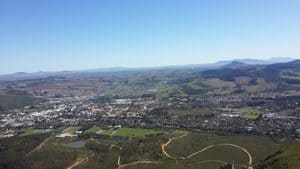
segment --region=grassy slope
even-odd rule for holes
[[[5,110],[17,108],[22,107],[29,105],[32,105],[37,99],[31,96],[23,95],[0,95],[0,107]]]
[[[283,152],[276,154],[272,157],[264,162],[262,166],[258,167],[260,169],[300,169],[300,143],[298,142],[288,146]]]
[[[193,133],[183,138],[176,140],[171,144],[167,148],[168,152],[178,157],[186,156],[194,152],[212,144],[226,143],[230,143],[239,145],[247,149],[252,155],[254,159],[254,163],[258,163],[263,160],[269,155],[279,150],[280,146],[276,143],[275,143],[270,139],[265,137],[247,136],[224,136],[212,135],[200,133]],[[195,160],[211,160],[216,157],[220,160],[228,160],[227,158],[229,157],[237,162],[244,162],[244,158],[241,159],[240,157],[244,157],[245,154],[238,151],[233,151],[235,150],[229,148],[223,149],[215,148],[198,156],[195,156]],[[232,155],[228,150],[233,150]]]
[[[69,148],[62,145],[71,141],[77,141],[77,138],[68,139],[54,138],[47,142],[45,146],[39,151],[35,152],[25,159],[25,155],[50,135],[34,135],[25,137],[16,137],[4,140],[0,140],[1,149],[0,154],[1,158],[0,163],[0,168],[16,168],[64,168],[73,163],[77,159],[84,157],[89,157],[88,162],[77,167],[82,169],[95,168],[101,169],[116,168],[117,160],[120,150],[117,146],[110,150],[110,145],[113,144],[123,147],[121,154],[121,163],[124,164],[141,160],[159,161],[163,164],[144,164],[128,167],[131,169],[167,169],[171,168],[178,169],[190,169],[203,168],[201,169],[219,168],[220,164],[216,163],[198,164],[194,162],[206,160],[213,160],[217,159],[229,161],[235,160],[237,166],[248,162],[247,156],[242,152],[237,149],[229,147],[218,147],[209,150],[196,156],[192,159],[187,161],[176,161],[168,159],[161,153],[161,144],[167,142],[167,138],[160,137],[148,138],[133,138],[129,140],[116,137],[110,137],[94,140],[96,141],[89,140],[85,148]],[[254,158],[255,165],[269,155],[274,153],[279,150],[280,145],[276,144],[270,139],[265,137],[245,136],[224,136],[210,135],[196,132],[198,133],[191,133],[187,136],[177,140],[172,143],[167,147],[167,151],[171,154],[176,156],[185,155],[198,150],[210,144],[225,143],[232,143],[240,145],[244,147],[251,153]],[[291,145],[284,154],[280,154],[274,157],[283,161],[272,165],[274,166],[281,165],[286,165],[286,160],[291,169],[298,169],[292,166],[298,166],[297,159],[299,162],[300,143],[295,147]],[[131,135],[133,131],[137,133],[145,134],[145,132],[155,132],[150,130],[125,128],[122,133],[127,135]],[[188,132],[179,130],[172,133],[175,135],[180,135]],[[11,145],[6,150],[5,147],[7,144]],[[15,165],[15,167],[8,166],[6,165]],[[271,166],[265,169],[272,169]]]
[[[96,125],[93,126],[84,132],[89,133],[95,133],[99,130],[102,129]]]
[[[26,154],[29,152],[42,142],[45,138],[49,137],[49,135],[45,134],[41,135],[36,135],[28,137],[15,137],[3,139],[0,139],[0,169],[15,169],[28,168],[28,164],[29,162],[27,158],[26,160]]]
[[[20,136],[24,137],[25,136],[36,135],[40,134],[44,134],[49,133],[53,131],[53,129],[33,129],[32,128],[25,130],[24,133],[23,132]]]
[[[159,131],[148,129],[131,128],[121,128],[117,130],[113,135],[114,136],[131,137],[145,137],[147,135],[155,134],[164,133],[163,131]]]

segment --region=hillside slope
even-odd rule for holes
[[[300,169],[300,142],[290,145],[284,150],[275,154],[269,158],[264,161],[262,165],[257,168],[258,169]]]

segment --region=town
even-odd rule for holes
[[[9,111],[0,115],[0,119],[1,123],[0,127],[4,137],[13,136],[17,133],[19,129],[30,127],[42,128],[46,129],[51,128],[58,128],[62,126],[80,126],[96,124],[106,128],[118,126],[130,127],[179,129],[183,128],[188,130],[199,129],[206,131],[213,131],[226,132],[240,134],[252,134],[285,137],[300,138],[300,117],[298,116],[279,114],[280,110],[289,109],[293,110],[298,108],[300,100],[300,96],[295,93],[288,94],[272,92],[273,93],[245,94],[239,94],[227,96],[211,96],[207,95],[162,99],[151,97],[143,97],[114,99],[103,96],[96,96],[93,94],[87,96],[75,97],[68,96],[64,97],[53,97],[47,98],[39,104]],[[175,111],[182,112],[186,112],[181,114]],[[205,111],[200,112],[205,108]]]

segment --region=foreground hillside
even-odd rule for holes
[[[126,128],[117,130],[117,132],[111,133],[95,134],[95,126],[90,129],[85,127],[81,128],[87,131],[79,137],[57,137],[53,134],[44,134],[22,135],[19,137],[4,139],[0,140],[1,149],[0,154],[0,169],[51,169],[49,168],[61,169],[65,168],[70,169],[162,169],[187,169],[185,168],[194,169],[202,168],[211,169],[218,169],[221,165],[234,162],[236,168],[241,169],[245,166],[255,166],[259,164],[266,158],[279,150],[285,143],[279,143],[267,137],[253,136],[219,135],[212,133],[206,133],[195,131],[191,132],[175,130],[154,131],[159,134],[151,134],[154,130]],[[70,132],[76,128],[70,127],[64,130],[55,132]],[[286,168],[290,169],[296,168]]]
[[[300,167],[300,142],[298,142],[287,146],[288,147],[280,151],[279,151],[265,160],[259,167],[256,168],[261,169],[299,169]]]

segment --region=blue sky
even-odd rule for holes
[[[294,0],[0,0],[0,74],[24,71],[28,72],[84,69],[121,66],[136,67],[205,63],[236,58],[266,58],[282,56],[300,58],[300,0]]]

